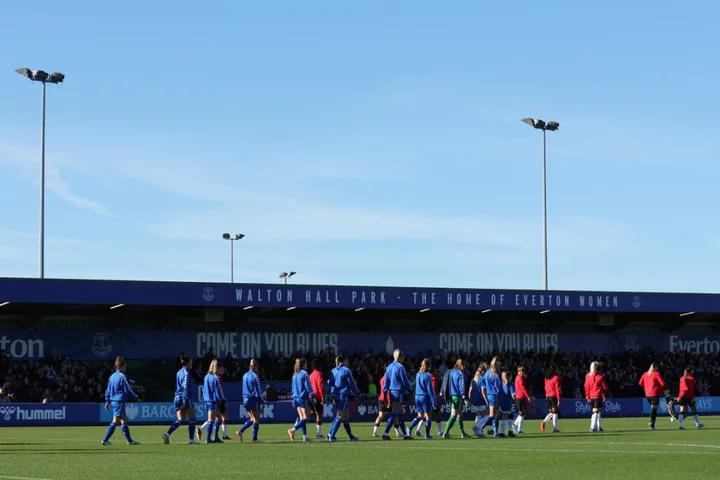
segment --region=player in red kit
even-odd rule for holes
[[[702,429],[704,425],[700,424],[697,412],[695,398],[695,380],[693,375],[694,371],[692,366],[687,366],[683,375],[680,379],[679,386],[679,394],[677,403],[680,405],[680,413],[678,417],[679,429],[684,430],[683,422],[689,407],[692,412],[697,429]]]
[[[518,415],[513,425],[516,434],[524,434],[523,429],[524,417],[527,411],[531,399],[528,386],[528,381],[526,372],[524,366],[519,366],[517,370],[517,375],[515,379],[515,385],[516,397],[515,402]]]
[[[552,420],[553,426],[553,433],[562,433],[558,428],[558,411],[560,404],[561,396],[560,381],[559,377],[556,373],[554,367],[551,367],[546,370],[545,377],[545,384],[546,402],[549,413],[541,423],[540,428],[542,432],[545,432],[545,424]]]
[[[324,393],[323,389],[324,383],[324,379],[321,365],[319,359],[316,358],[312,360],[311,366],[313,370],[309,377],[310,378],[310,382],[315,398],[311,399],[311,409],[316,418],[316,429],[317,431],[316,438],[321,439],[325,438],[322,432],[322,420],[324,412]]]
[[[660,374],[657,370],[657,365],[653,362],[648,371],[643,374],[639,382],[639,386],[644,389],[647,400],[651,407],[651,419],[649,426],[651,430],[655,430],[655,424],[657,416],[657,411],[659,404],[659,398],[663,396],[666,389],[666,385]]]
[[[586,375],[585,388],[585,393],[587,401],[591,404],[592,409],[591,424],[590,432],[600,432],[604,430],[601,427],[601,415],[605,400],[610,394],[608,386],[602,374],[602,366],[596,362],[591,362],[590,372]]]

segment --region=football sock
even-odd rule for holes
[[[130,432],[128,425],[124,424],[122,424],[121,429],[123,434],[127,441],[127,442],[131,442],[133,441],[131,437]]]
[[[553,429],[556,430],[557,430],[558,426],[558,414],[553,414],[552,417]]]
[[[106,434],[103,441],[106,442],[111,438],[116,428],[116,427],[115,423],[111,423],[108,427]]]
[[[168,431],[167,430],[167,435],[170,436],[176,429],[180,427],[182,421],[176,420],[170,427]],[[192,434],[191,438],[194,438],[194,432],[193,430]]]

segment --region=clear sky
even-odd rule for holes
[[[719,291],[720,267],[720,138],[715,123],[720,107],[720,1],[495,2],[442,0],[124,1],[5,2],[0,23],[0,276],[37,276],[38,262],[40,87],[14,73],[20,67],[65,72],[66,85],[47,87],[47,143],[46,276],[51,277],[208,281],[229,281],[229,244],[221,239],[222,232],[247,234],[236,246],[236,282],[277,282],[281,270],[297,270],[296,283],[395,285],[501,288],[542,288],[542,135],[519,121],[528,116],[561,122],[560,131],[548,134],[548,180],[550,288],[655,291]]]

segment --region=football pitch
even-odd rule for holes
[[[187,445],[187,428],[183,426],[173,434],[171,445],[164,445],[161,438],[166,426],[131,426],[132,436],[142,445],[128,446],[118,428],[112,439],[113,446],[100,446],[106,427],[0,427],[0,478],[13,480],[110,479],[190,479],[235,477],[258,479],[300,478],[337,480],[345,478],[394,479],[500,478],[505,479],[585,478],[604,479],[716,478],[720,468],[720,419],[712,416],[702,419],[706,429],[697,431],[691,419],[686,420],[684,432],[664,417],[658,419],[657,431],[649,431],[646,418],[603,419],[604,433],[588,433],[589,420],[560,420],[561,434],[539,433],[539,421],[526,421],[524,435],[514,438],[458,439],[457,427],[453,428],[454,439],[404,441],[394,437],[390,442],[371,437],[372,424],[353,424],[353,433],[362,440],[350,443],[341,427],[336,444],[314,439],[311,444],[291,443],[286,433],[290,425],[263,425],[260,430],[261,444],[239,443],[236,439],[222,444]],[[227,432],[234,432],[237,426],[232,424]],[[307,430],[314,433],[314,425]]]

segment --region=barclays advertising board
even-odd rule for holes
[[[80,426],[106,424],[112,420],[111,412],[104,410],[104,404],[92,403],[68,404],[0,404],[0,426],[42,426],[75,425]],[[131,403],[126,406],[126,413],[131,424],[170,424],[176,417],[172,403],[151,403],[141,404]],[[650,409],[644,398],[619,398],[607,400],[603,412],[605,417],[635,417],[650,414]],[[262,423],[294,423],[297,415],[290,401],[265,403],[260,410]],[[349,409],[350,419],[354,422],[373,422],[378,414],[378,406],[376,401],[350,402]],[[562,399],[560,409],[564,418],[588,418],[592,411],[589,403],[583,399]],[[720,414],[720,397],[698,397],[696,401],[699,414]],[[244,422],[250,417],[243,404],[231,401],[228,405],[228,420],[235,424]],[[544,400],[538,399],[529,409],[527,418],[534,419],[543,418],[547,413]],[[326,402],[323,412],[324,421],[332,419],[336,413],[335,405]],[[409,404],[404,406],[404,415],[406,420],[410,420],[416,416],[415,405]],[[464,408],[463,417],[467,420],[472,420],[476,414],[476,407]],[[198,420],[203,420],[206,416],[204,405],[197,405],[196,413]],[[448,405],[441,405],[443,420],[447,419],[450,412]],[[663,399],[659,411],[661,415],[667,414],[667,406]]]

